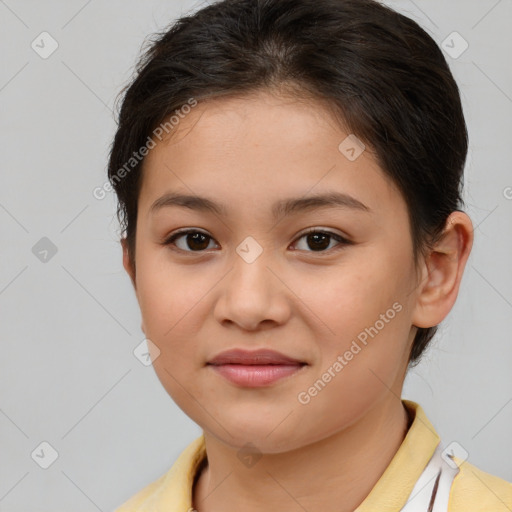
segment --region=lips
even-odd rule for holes
[[[233,349],[219,354],[209,361],[208,364],[215,365],[235,364],[244,365],[300,365],[307,364],[302,361],[284,355],[276,351],[263,349],[254,351],[248,351],[240,349]]]
[[[269,386],[286,377],[294,375],[307,365],[307,363],[272,350],[263,350],[249,351],[238,349],[234,349],[218,354],[206,364],[217,374],[234,384],[240,387],[252,388]]]

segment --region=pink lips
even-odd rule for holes
[[[208,364],[215,371],[233,383],[245,387],[261,387],[269,385],[300,370],[306,363],[271,350],[263,350],[249,351],[238,349],[234,349],[219,354],[209,361]]]

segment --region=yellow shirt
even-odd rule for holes
[[[440,438],[420,405],[408,400],[402,400],[413,420],[405,438],[400,447],[383,474],[368,495],[355,512],[398,512],[405,505],[414,486],[440,442]],[[192,512],[192,487],[197,470],[206,455],[203,434],[184,450],[169,471],[140,491],[114,512]],[[453,482],[448,505],[449,512],[512,512],[512,483],[482,471],[471,464],[455,457],[455,461],[460,469]]]

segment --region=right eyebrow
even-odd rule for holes
[[[221,215],[226,215],[226,211],[225,207],[208,198],[194,195],[189,195],[174,193],[167,193],[162,196],[153,202],[150,208],[150,213],[154,213],[164,207],[177,206],[183,207],[198,211],[210,212],[220,216]]]

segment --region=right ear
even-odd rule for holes
[[[123,253],[123,266],[130,277],[133,286],[136,293],[135,274],[135,269],[131,259],[126,238],[121,238],[121,242]],[[142,319],[141,325],[141,329],[145,335],[146,334],[145,329],[144,322]]]
[[[131,260],[127,242],[127,238],[121,238],[121,242],[123,253],[123,266],[130,277],[133,286],[136,290],[135,277],[135,270]]]

